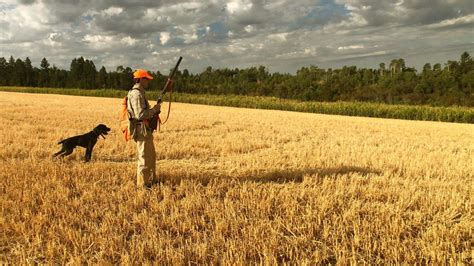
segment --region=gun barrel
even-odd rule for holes
[[[182,58],[182,56],[180,56],[177,62],[170,75],[169,75],[167,80],[162,91],[161,92],[161,96],[163,96],[166,92],[168,88],[170,81],[174,77],[175,73],[177,70],[181,62]]]

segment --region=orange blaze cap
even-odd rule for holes
[[[139,70],[136,70],[133,74],[134,79],[146,78],[147,79],[152,80],[153,78],[147,71],[142,69],[137,69]]]

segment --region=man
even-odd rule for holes
[[[132,130],[131,134],[137,145],[138,158],[137,167],[137,186],[141,188],[142,187],[151,188],[152,183],[157,182],[156,169],[156,154],[153,139],[152,130],[149,126],[149,120],[155,115],[160,113],[161,105],[158,104],[151,108],[145,96],[145,89],[149,88],[149,83],[153,78],[146,70],[138,69],[133,74],[135,84],[128,94],[128,98],[127,109],[132,119],[134,119],[131,126]]]

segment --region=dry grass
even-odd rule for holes
[[[0,92],[1,149],[0,154],[0,197],[1,201],[0,232],[0,261],[16,264],[33,263],[138,263],[151,262],[181,264],[206,263],[245,264],[249,262],[278,263],[290,262],[309,263],[425,263],[430,264],[453,263],[472,263],[474,125],[349,117],[181,104],[174,104],[170,121],[155,138],[158,156],[159,173],[165,184],[150,191],[137,190],[134,185],[135,161],[135,145],[122,141],[117,119],[120,100],[116,99],[7,93]],[[63,138],[88,132],[98,123],[105,123],[114,129],[106,140],[99,139],[90,164],[82,163],[83,150],[78,150],[64,160],[51,160],[51,154],[58,150],[57,141]]]

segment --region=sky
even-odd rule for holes
[[[68,70],[73,58],[81,56],[94,61],[98,70],[103,65],[109,70],[114,70],[120,65],[157,71],[166,72],[172,67],[179,56],[183,56],[181,69],[187,68],[190,72],[199,73],[209,66],[216,68],[241,68],[263,65],[271,72],[294,73],[303,66],[315,65],[321,68],[337,68],[347,65],[376,68],[383,62],[388,65],[392,58],[405,58],[406,65],[420,69],[426,63],[445,63],[449,60],[459,60],[460,54],[465,51],[474,56],[474,0],[468,0],[297,0],[239,0],[225,1],[219,0],[197,1],[162,0],[0,0],[0,57],[30,58],[34,66],[39,66],[41,58],[46,57],[51,64]]]

